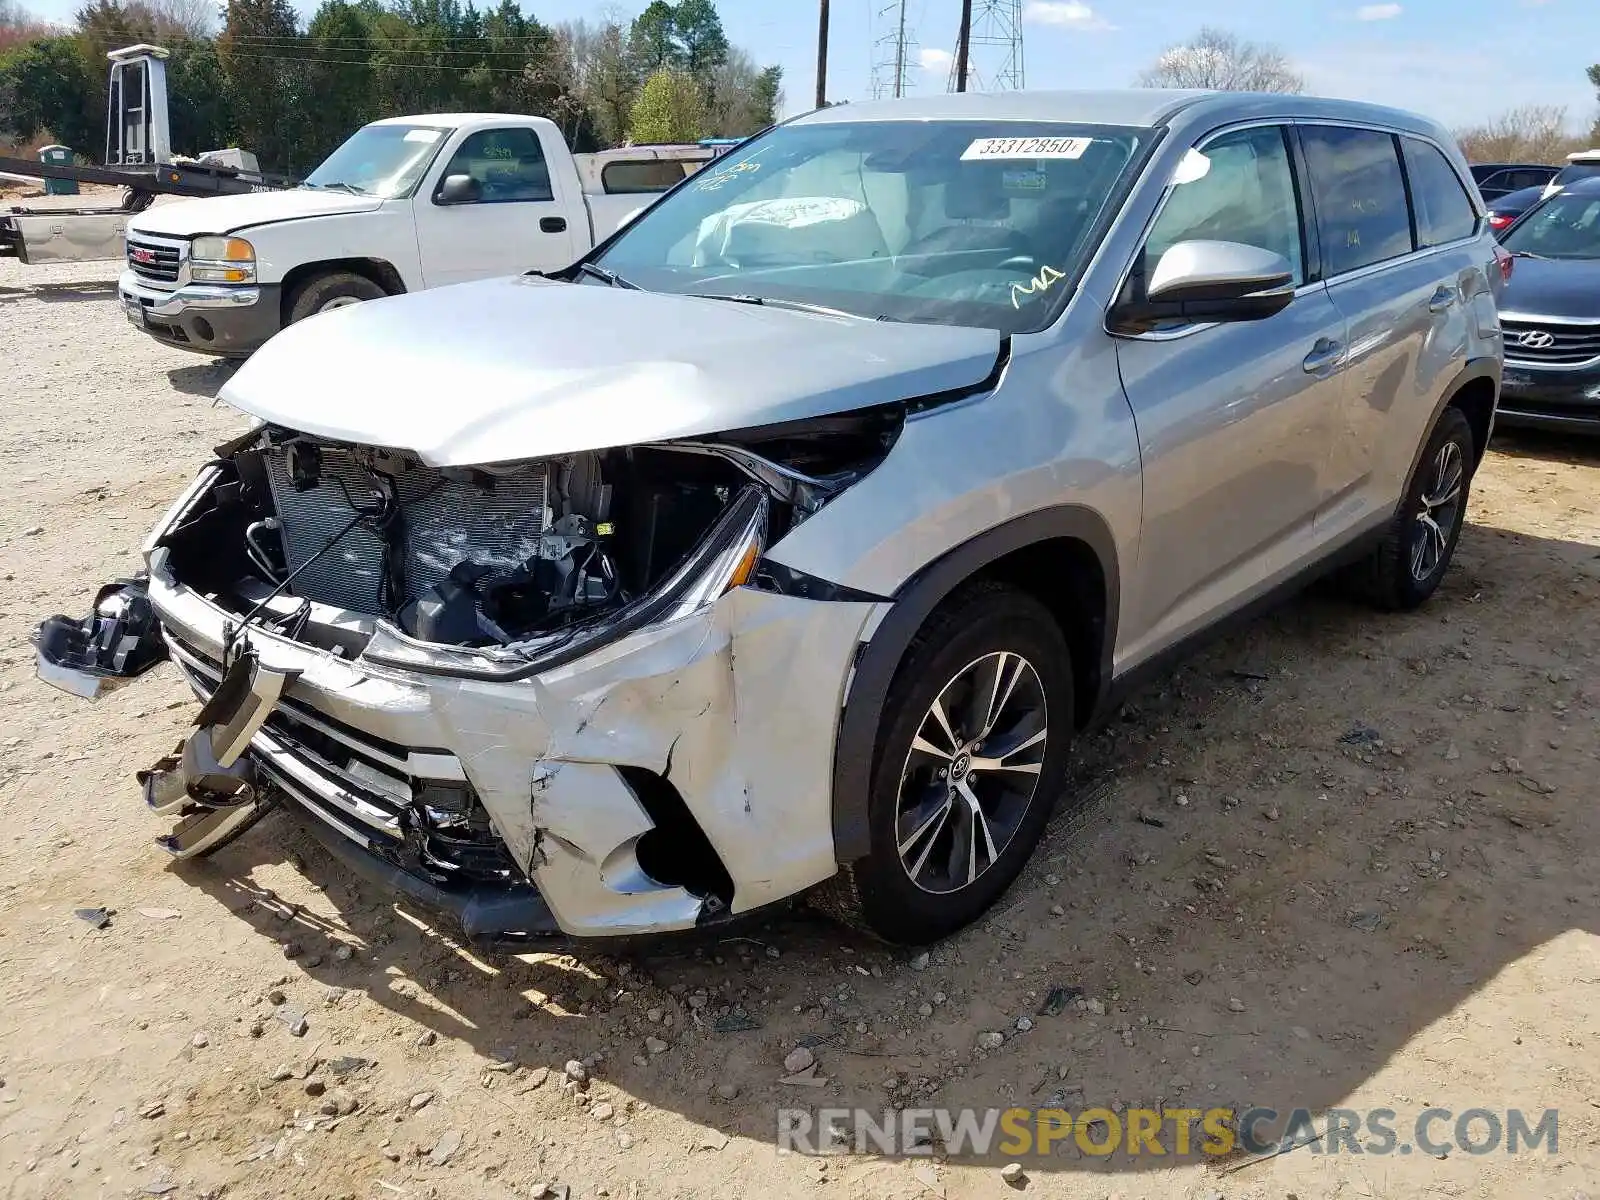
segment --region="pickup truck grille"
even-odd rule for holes
[[[1583,366],[1600,359],[1600,323],[1571,324],[1548,321],[1537,322],[1513,319],[1502,319],[1506,360],[1545,366]]]
[[[143,279],[159,283],[177,283],[183,254],[178,244],[128,236],[126,250],[128,265],[132,271]]]
[[[535,556],[545,524],[547,470],[540,464],[480,481],[449,476],[408,458],[402,465],[389,464],[403,514],[406,596],[392,599],[393,606],[420,597],[446,579],[454,567],[465,560],[508,570]],[[351,498],[364,502],[373,492],[373,480],[347,451],[329,446],[323,450],[319,485],[304,491],[294,489],[283,448],[268,452],[266,466],[290,571],[302,567],[352,520]],[[311,600],[370,615],[382,615],[385,544],[369,522],[362,522],[350,530],[331,550],[297,574],[290,590]]]

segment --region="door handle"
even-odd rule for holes
[[[1341,363],[1345,352],[1342,343],[1330,338],[1319,338],[1303,362],[1304,370],[1310,374],[1321,373],[1333,369]]]
[[[554,234],[565,232],[567,228],[567,220],[562,217],[544,217],[539,220],[539,228],[541,232]]]
[[[1443,313],[1452,307],[1458,298],[1457,290],[1442,286],[1429,298],[1428,307],[1430,312],[1436,314]]]

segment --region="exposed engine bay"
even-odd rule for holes
[[[640,446],[479,467],[435,469],[405,451],[340,444],[267,425],[219,452],[218,479],[162,538],[174,577],[243,619],[349,656],[359,655],[378,618],[417,642],[460,648],[545,648],[636,607],[707,552],[720,526],[758,521],[763,544],[805,518],[842,485],[883,458],[899,429],[899,413],[875,412],[806,423],[805,431],[762,430],[759,447],[720,442]],[[732,565],[739,583],[750,580],[759,553]]]

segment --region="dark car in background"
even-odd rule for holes
[[[1547,195],[1556,187],[1570,184],[1580,180],[1600,177],[1600,148],[1568,154],[1566,163],[1552,178],[1546,188]]]
[[[1516,265],[1499,306],[1504,337],[1505,365],[1499,409],[1500,424],[1600,433],[1600,178],[1580,179],[1532,207],[1502,235],[1502,244],[1513,256]]]
[[[1541,188],[1556,176],[1560,168],[1542,164],[1520,163],[1482,163],[1471,165],[1470,170],[1486,202],[1491,202],[1509,193],[1528,188]]]
[[[1547,189],[1543,184],[1520,189],[1486,202],[1488,219],[1491,228],[1497,236],[1507,231],[1518,218],[1545,197]]]

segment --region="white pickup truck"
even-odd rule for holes
[[[225,357],[246,357],[285,325],[327,310],[370,299],[492,276],[565,267],[717,152],[709,146],[642,146],[574,156],[554,123],[541,117],[494,114],[441,114],[384,119],[362,127],[294,189],[158,204],[127,221],[127,267],[119,281],[119,295],[128,319],[167,345]]]

